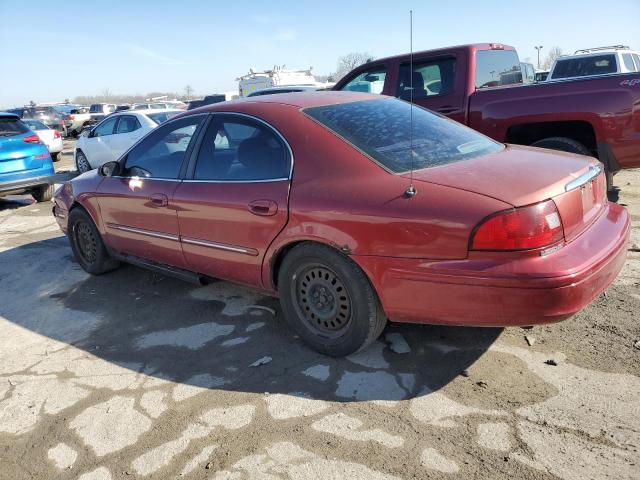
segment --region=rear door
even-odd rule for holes
[[[183,250],[189,269],[216,277],[253,285],[260,285],[262,262],[267,248],[286,224],[288,216],[288,198],[291,174],[292,154],[287,142],[275,129],[257,118],[236,114],[216,114],[211,119],[187,174],[187,179],[179,185],[174,194],[174,202],[177,210]]]
[[[194,115],[167,123],[153,132],[131,150],[126,157],[120,160],[124,170],[122,176],[104,178],[98,189],[98,200],[105,229],[107,243],[114,249],[120,252],[180,268],[186,268],[180,244],[176,206],[171,199],[180,182],[196,132],[205,115]]]

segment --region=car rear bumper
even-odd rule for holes
[[[53,184],[55,179],[53,175],[46,175],[44,176],[35,176],[23,178],[22,179],[5,182],[0,181],[0,194],[7,195],[7,194],[23,192],[32,188],[40,186]]]
[[[385,311],[390,319],[403,322],[473,326],[503,326],[528,325],[561,321],[580,311],[598,296],[613,282],[625,263],[630,227],[629,215],[625,209],[615,204],[608,204],[598,219],[581,235],[557,251],[545,256],[533,255],[526,257],[495,254],[482,256],[477,253],[464,260],[431,262],[426,260],[368,256],[356,256],[352,257],[367,273],[377,291]]]

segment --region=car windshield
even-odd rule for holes
[[[153,121],[157,124],[160,124],[164,122],[178,114],[180,112],[160,112],[156,113],[148,114],[147,116]]]
[[[410,103],[396,99],[378,99],[308,108],[303,111],[330,130],[336,133],[372,159],[394,173],[400,173],[415,169],[423,169],[465,160],[503,149],[502,145],[460,124],[414,105],[412,115]],[[409,135],[411,122],[413,122],[413,136]],[[413,162],[410,155],[411,142],[413,145]]]
[[[23,134],[28,132],[29,130],[23,122],[16,118],[0,117],[0,137],[8,137]]]

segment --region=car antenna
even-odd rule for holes
[[[411,169],[410,172],[410,184],[405,193],[405,197],[411,198],[415,196],[417,192],[413,184],[414,157],[413,152],[413,59],[412,36],[412,10],[410,10],[410,63],[409,67],[410,87],[410,128],[409,137],[410,145],[409,152]]]

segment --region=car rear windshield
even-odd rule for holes
[[[95,104],[90,106],[89,113],[103,113],[103,107],[105,107],[101,104]]]
[[[420,169],[434,167],[465,160],[481,155],[502,150],[502,145],[458,123],[435,114],[418,106],[413,107],[412,113],[410,103],[395,99],[378,99],[308,108],[303,111],[330,130],[336,133],[372,159],[394,173],[408,172],[411,168]],[[411,143],[413,143],[413,163],[410,155]],[[413,135],[411,139],[410,128],[413,121]]]
[[[617,68],[616,59],[614,54],[604,54],[595,56],[576,58],[557,59],[551,78],[556,79],[587,76],[617,73]]]
[[[23,134],[28,132],[30,130],[28,128],[23,122],[16,118],[0,117],[0,137],[8,137]]]
[[[157,113],[152,113],[147,115],[149,118],[157,124],[160,124],[166,121],[179,113],[180,112],[159,112]]]

